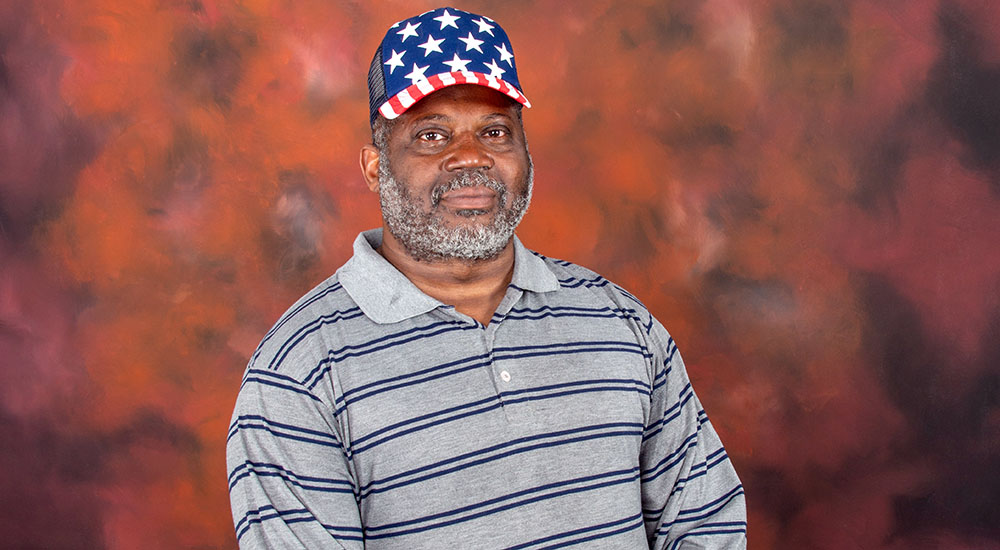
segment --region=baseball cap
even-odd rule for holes
[[[523,93],[518,79],[512,46],[505,31],[493,19],[449,7],[436,9],[394,24],[387,32],[376,51],[371,64],[368,77],[371,124],[379,114],[393,120],[422,98],[445,87],[458,84],[472,84],[490,87],[530,108],[530,103]]]

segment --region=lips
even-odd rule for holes
[[[485,186],[477,185],[478,186],[464,187],[446,192],[440,197],[439,203],[452,210],[484,210],[491,209],[496,201],[497,193],[493,190]]]

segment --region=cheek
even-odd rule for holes
[[[399,171],[393,173],[397,180],[405,184],[411,196],[416,199],[423,201],[430,196],[432,189],[443,181],[438,170],[429,170],[425,167],[416,166],[412,164],[403,164],[399,167]]]
[[[502,173],[505,181],[511,189],[519,192],[526,189],[529,169],[527,159],[525,157],[522,162],[519,158],[518,162],[513,162],[506,166]]]

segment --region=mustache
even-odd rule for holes
[[[472,170],[466,170],[459,172],[447,181],[436,186],[432,189],[431,196],[432,206],[437,206],[442,198],[444,194],[459,189],[468,187],[481,186],[487,187],[497,193],[499,203],[504,205],[506,196],[506,187],[498,180],[487,175],[482,168],[477,168]]]

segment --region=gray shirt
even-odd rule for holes
[[[381,243],[380,229],[358,235],[352,258],[331,277],[297,302],[262,340],[245,372],[228,437],[229,486],[235,527],[242,548],[366,548],[370,550],[469,548],[686,548],[745,548],[746,517],[742,485],[691,386],[673,340],[642,304],[624,290],[587,269],[530,252],[516,239],[513,280],[490,323],[486,326],[423,293],[374,250]]]

